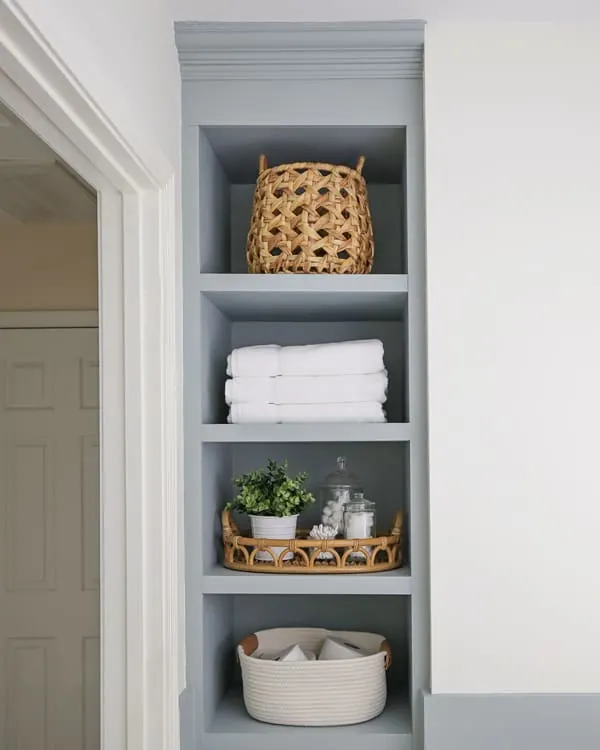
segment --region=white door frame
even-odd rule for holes
[[[5,311],[0,308],[0,329],[31,329],[40,328],[44,329],[53,328],[98,328],[98,312],[91,310],[47,310]]]
[[[178,310],[180,261],[176,210],[178,189],[172,165],[154,148],[139,154],[97,104],[22,9],[18,0],[0,1],[0,99],[74,169],[98,191],[99,246],[100,432],[101,634],[101,750],[176,750],[179,746],[178,694],[183,687],[182,646],[180,637],[178,555],[178,514],[181,473],[178,446],[181,439],[181,328]]]

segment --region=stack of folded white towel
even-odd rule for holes
[[[228,357],[225,397],[230,409],[228,421],[232,423],[364,422],[386,422],[383,406],[386,396],[388,379],[383,360],[383,343],[378,340],[360,340],[317,345],[283,347],[275,345],[256,346],[234,349]]]

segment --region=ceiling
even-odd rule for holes
[[[59,159],[54,152],[7,109],[0,104],[0,226],[43,223],[74,223],[96,221],[96,196],[94,191],[88,186]]]

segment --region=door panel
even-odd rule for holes
[[[0,564],[0,745],[1,750],[100,750],[99,676],[100,664],[99,613],[99,469],[98,412],[98,336],[94,329],[66,329],[58,330],[0,330],[0,527],[4,534]]]

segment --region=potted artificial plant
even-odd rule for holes
[[[249,515],[253,537],[271,539],[295,539],[298,515],[308,505],[314,502],[315,498],[305,487],[307,475],[303,472],[293,477],[289,477],[287,460],[280,463],[269,459],[265,468],[243,474],[233,480],[239,492],[233,501],[226,506],[226,510],[234,510]],[[258,551],[255,558],[264,561],[273,561],[268,551]],[[278,556],[286,548],[282,547],[272,547],[273,553]],[[283,559],[290,559],[294,555],[289,551]]]

